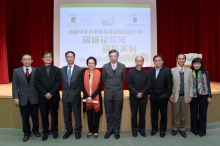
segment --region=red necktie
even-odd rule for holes
[[[29,70],[30,69],[26,68],[26,75],[25,73],[26,77],[27,78],[28,78],[30,74],[29,75]]]

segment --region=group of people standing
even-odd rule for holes
[[[15,104],[19,105],[22,119],[22,125],[24,134],[23,141],[28,141],[32,131],[36,137],[40,137],[38,118],[38,108],[39,106],[42,122],[43,133],[42,140],[47,140],[50,132],[55,140],[59,137],[58,130],[58,113],[60,97],[59,91],[60,83],[62,84],[62,99],[64,120],[66,131],[62,139],[67,139],[74,131],[76,139],[80,139],[82,127],[81,118],[81,102],[83,101],[83,112],[86,112],[89,130],[87,137],[91,137],[93,135],[95,139],[99,136],[98,133],[100,118],[103,113],[102,100],[102,96],[101,92],[103,83],[105,84],[104,93],[104,102],[107,125],[107,131],[104,138],[108,139],[113,133],[116,139],[120,139],[120,126],[122,114],[123,102],[123,84],[126,79],[126,66],[118,61],[119,53],[117,50],[109,50],[109,56],[110,62],[104,65],[101,73],[96,67],[97,61],[95,57],[89,57],[86,61],[88,68],[85,72],[78,66],[74,64],[75,57],[75,53],[71,51],[65,52],[65,57],[68,65],[61,68],[52,65],[53,56],[52,52],[48,51],[43,52],[42,57],[44,64],[36,69],[31,66],[33,59],[32,55],[26,54],[22,55],[21,60],[23,66],[14,70],[12,82],[12,91]],[[191,131],[196,135],[202,136],[206,134],[206,122],[207,108],[212,96],[211,94],[209,73],[205,68],[204,64],[201,58],[195,58],[192,62],[191,69],[183,66],[187,57],[183,54],[178,54],[176,58],[177,63],[177,67],[170,69],[163,65],[163,59],[161,55],[154,55],[153,60],[155,66],[148,71],[143,68],[144,60],[142,56],[135,57],[135,67],[128,72],[127,77],[127,85],[128,87],[132,119],[131,117],[132,135],[137,138],[138,132],[144,137],[146,136],[145,129],[145,124],[146,108],[149,98],[151,105],[151,121],[152,127],[151,136],[155,135],[158,130],[160,130],[160,137],[164,137],[167,129],[167,112],[168,100],[172,103],[172,130],[171,135],[175,136],[179,132],[183,137],[187,137],[185,131],[187,111],[189,103],[191,111]],[[31,116],[33,124],[32,130],[30,130],[29,116]],[[72,112],[73,110],[75,123],[74,129],[72,123]],[[51,126],[49,129],[49,123],[48,116],[50,111],[51,117]],[[178,114],[180,114],[180,124],[178,124]],[[159,110],[160,112],[160,121],[158,125]],[[81,98],[81,90],[83,93],[83,100]]]

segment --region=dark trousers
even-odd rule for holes
[[[151,100],[151,116],[152,130],[154,130],[158,131],[158,114],[160,110],[161,119],[160,120],[160,131],[164,131],[165,132],[167,128],[167,113],[168,99],[163,99],[159,101],[156,97],[152,102]]]
[[[69,103],[63,103],[64,117],[65,127],[67,131],[73,131],[72,120],[72,112],[73,110],[75,120],[75,124],[74,131],[76,133],[81,133],[82,126],[81,121],[81,105],[80,101],[78,102],[73,103],[67,102]]]
[[[107,124],[107,132],[109,133],[113,132],[118,133],[120,130],[120,126],[122,114],[123,100],[117,100],[114,98],[110,99],[112,100],[107,100],[105,99],[104,101],[105,109]]]
[[[32,130],[32,131],[34,134],[38,132],[39,132],[38,114],[38,104],[31,104],[29,100],[28,100],[26,105],[24,106],[20,106],[20,111],[22,119],[22,124],[23,128],[24,136],[30,136],[31,134],[29,119],[30,115],[31,115],[33,125]]]
[[[59,102],[52,102],[52,100],[48,100],[48,102],[46,103],[39,103],[39,107],[40,109],[42,121],[43,133],[47,133],[49,134],[50,132],[53,133],[58,131],[58,114]],[[49,124],[48,117],[50,111],[51,117],[51,128],[49,131],[48,127],[49,129]]]
[[[92,108],[91,110],[86,111],[88,122],[89,132],[92,133],[98,133],[99,124],[100,120],[100,114],[98,112],[94,112],[96,111]]]
[[[131,122],[132,128],[132,132],[138,132],[136,131],[144,132],[145,130],[145,122],[146,110],[147,102],[145,103],[141,103],[139,99],[138,102],[138,104],[136,105],[132,105],[132,103],[130,103],[131,111],[132,115]],[[137,116],[138,111],[139,109],[139,123],[138,125],[137,120],[138,114]]]
[[[191,119],[191,130],[192,132],[196,132],[202,135],[205,135],[206,133],[206,125],[207,113],[208,103],[207,99],[207,95],[199,95],[196,97],[192,98],[192,101],[190,103]]]

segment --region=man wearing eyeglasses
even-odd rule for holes
[[[163,65],[163,59],[161,55],[155,55],[153,58],[153,60],[155,65],[156,66],[150,69],[151,83],[151,89],[149,97],[151,102],[151,117],[152,129],[151,134],[152,136],[155,135],[158,130],[158,116],[159,110],[161,115],[160,124],[160,136],[162,139],[165,135],[165,134],[167,127],[167,109],[168,101],[171,95],[173,86],[171,70]]]
[[[42,140],[44,141],[48,139],[49,132],[53,134],[53,138],[56,139],[59,137],[58,132],[58,112],[60,97],[59,91],[60,81],[60,69],[57,67],[52,65],[53,56],[52,52],[48,51],[44,51],[42,55],[42,59],[44,63],[45,64],[41,66],[36,69],[35,74],[35,88],[37,89],[38,93],[38,98],[42,121],[43,133]],[[49,111],[52,119],[51,123],[51,127],[49,130],[49,123],[48,119]]]

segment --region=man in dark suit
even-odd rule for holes
[[[153,58],[153,60],[155,65],[156,66],[150,69],[151,83],[151,90],[150,94],[151,108],[151,115],[152,129],[151,134],[152,136],[155,135],[158,130],[158,113],[160,109],[161,118],[160,121],[160,137],[164,137],[167,127],[167,109],[168,101],[171,95],[172,91],[172,86],[173,86],[171,70],[170,69],[163,66],[163,59],[161,55],[155,55]]]
[[[130,95],[129,95],[131,111],[132,115],[131,121],[132,127],[132,133],[133,137],[137,137],[137,132],[139,131],[142,136],[145,137],[146,137],[145,128],[145,121],[146,109],[148,98],[148,93],[150,88],[150,84],[151,80],[150,79],[150,75],[148,71],[142,68],[144,62],[144,58],[141,56],[137,56],[135,59],[135,61],[136,67],[129,71],[127,77],[127,84],[129,91]],[[137,113],[139,109],[139,124],[137,124]]]
[[[125,79],[126,75],[126,69],[125,65],[119,62],[118,63],[118,58],[119,54],[117,50],[110,50],[109,53],[110,62],[106,64],[103,66],[102,77],[104,84],[105,82],[104,97],[104,102],[106,115],[107,125],[107,132],[104,136],[107,140],[114,131],[115,135],[115,139],[119,139],[120,137],[119,130],[120,132],[120,126],[122,113],[123,99],[123,83]]]
[[[35,68],[31,67],[31,63],[33,62],[33,58],[31,55],[27,54],[23,54],[21,58],[21,62],[23,63],[23,67],[18,68],[14,69],[12,82],[12,92],[14,101],[16,105],[19,105],[22,119],[22,125],[24,134],[23,141],[24,142],[28,141],[31,134],[29,119],[30,115],[31,115],[33,125],[32,130],[33,134],[37,137],[39,137],[42,135],[39,133],[38,112],[38,95],[37,91],[34,86],[34,80]]]
[[[69,51],[65,53],[66,60],[68,64],[68,65],[63,67],[61,70],[61,81],[63,89],[62,95],[62,99],[64,112],[64,117],[65,127],[67,131],[64,135],[62,139],[67,139],[73,132],[72,120],[71,115],[71,110],[73,111],[75,119],[75,125],[74,130],[76,139],[80,139],[81,137],[81,131],[82,127],[81,120],[81,92],[83,84],[83,69],[78,66],[74,64],[75,57],[75,53],[71,51]]]
[[[60,97],[59,91],[60,81],[60,69],[57,67],[52,65],[52,59],[53,57],[52,52],[48,51],[44,51],[42,55],[42,59],[44,63],[45,64],[41,66],[36,69],[35,76],[35,87],[38,91],[38,98],[42,121],[43,133],[42,139],[43,141],[47,140],[48,136],[50,132],[53,134],[53,138],[56,139],[58,138],[58,112]],[[49,129],[49,124],[48,119],[49,111],[51,115],[51,127],[49,131],[48,127]]]

